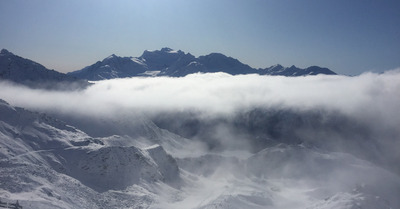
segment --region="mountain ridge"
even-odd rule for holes
[[[207,55],[196,57],[189,53],[165,47],[160,50],[145,50],[141,56],[137,57],[121,57],[113,54],[91,65],[79,70],[71,72],[65,74],[57,71],[48,69],[42,65],[29,59],[24,58],[14,54],[3,48],[0,53],[0,79],[7,80],[34,88],[55,89],[82,89],[90,84],[85,80],[102,80],[118,78],[139,77],[153,77],[157,76],[180,77],[195,73],[207,73],[224,72],[232,75],[247,74],[272,75],[275,76],[300,76],[324,74],[329,75],[336,75],[336,73],[326,68],[315,66],[311,66],[305,69],[299,68],[293,65],[290,67],[284,67],[279,64],[270,67],[257,69],[241,62],[237,59],[227,56],[221,53],[211,53]]]
[[[278,64],[270,67],[257,69],[243,63],[236,59],[220,53],[211,53],[207,55],[196,57],[189,53],[186,53],[180,50],[175,50],[165,47],[160,50],[145,50],[141,56],[137,57],[120,57],[114,54],[104,59],[82,69],[68,73],[79,78],[91,80],[99,80],[130,77],[141,76],[160,76],[181,77],[195,73],[205,73],[224,72],[232,75],[245,74],[273,75],[288,76],[301,76],[322,74],[331,75],[336,75],[336,73],[326,68],[316,66],[312,66],[304,69],[298,68],[293,65],[290,67],[284,67]]]
[[[24,85],[32,88],[51,89],[61,90],[65,89],[70,90],[82,89],[89,85],[87,81],[53,70],[48,69],[42,65],[29,59],[24,58],[14,54],[3,48],[0,52],[0,80],[5,80]]]

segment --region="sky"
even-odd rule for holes
[[[292,65],[303,68],[314,65],[328,68],[340,74],[349,75],[357,75],[367,71],[380,72],[400,67],[400,1],[396,0],[373,1],[369,0],[278,0],[139,0],[73,0],[65,1],[43,0],[0,0],[0,48],[4,48],[18,55],[40,63],[48,68],[63,72],[68,72],[81,69],[98,61],[112,54],[137,57],[145,50],[155,50],[168,47],[200,56],[215,52],[223,53],[255,68],[265,68],[277,63],[288,67]]]

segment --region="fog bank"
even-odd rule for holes
[[[400,112],[398,108],[400,104],[400,69],[379,74],[367,73],[355,77],[323,75],[300,77],[263,76],[257,75],[238,75],[234,76],[223,73],[195,74],[180,78],[159,77],[149,78],[131,78],[100,81],[81,91],[49,91],[29,88],[0,81],[0,97],[11,104],[33,110],[78,118],[85,118],[84,123],[97,120],[92,119],[112,120],[107,124],[116,124],[123,115],[125,123],[136,121],[134,117],[127,115],[144,114],[153,119],[168,113],[157,125],[189,138],[208,139],[212,146],[231,146],[242,147],[246,145],[248,140],[266,145],[269,139],[287,142],[324,141],[329,142],[331,147],[364,150],[368,148],[368,152],[376,152],[371,156],[389,155],[390,163],[399,159],[400,155],[395,148],[400,147]],[[94,130],[99,130],[99,127],[90,127]],[[255,109],[267,110],[269,111],[254,111]]]
[[[367,73],[355,77],[341,76],[327,76],[323,75],[302,77],[263,76],[255,75],[244,75],[232,76],[224,73],[202,74],[195,74],[180,78],[157,77],[153,78],[136,78],[108,80],[97,82],[85,90],[69,92],[47,91],[16,86],[5,82],[0,82],[1,91],[0,97],[13,105],[38,110],[51,110],[88,115],[101,115],[114,114],[127,109],[135,111],[148,112],[190,110],[195,110],[210,114],[229,114],[238,110],[257,107],[271,107],[292,108],[302,110],[320,108],[335,109],[347,114],[357,113],[361,115],[375,114],[380,117],[388,119],[398,124],[400,120],[399,111],[395,111],[400,101],[400,97],[398,93],[400,89],[400,69],[381,74]]]

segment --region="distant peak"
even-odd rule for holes
[[[225,56],[225,55],[221,53],[214,52],[209,54],[211,56]]]
[[[177,53],[180,54],[184,52],[180,50],[175,50],[168,47],[165,47],[161,49],[160,52],[169,53],[169,54],[173,53]]]
[[[163,52],[169,52],[174,50],[168,47],[165,47],[160,50]]]
[[[6,49],[2,49],[0,53],[1,54],[13,54],[10,52]]]
[[[159,56],[175,54],[176,55],[181,55],[185,54],[184,52],[180,50],[176,50],[166,47],[165,47],[160,50],[145,50],[141,56],[141,58],[145,58],[149,56]]]
[[[285,67],[281,66],[283,65],[278,64],[274,65],[268,68],[271,69],[281,69]]]
[[[161,48],[161,50],[145,50],[144,53],[161,53],[159,52],[167,53],[174,52],[174,50],[168,47],[163,47],[165,48]]]
[[[105,60],[110,59],[112,59],[118,57],[117,55],[113,54],[111,55],[106,58],[105,59]]]
[[[227,56],[221,53],[211,53],[211,54],[204,56],[207,57],[214,57],[227,58]]]

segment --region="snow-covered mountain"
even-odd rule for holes
[[[138,207],[149,204],[155,200],[148,196],[146,185],[159,184],[169,185],[173,187],[179,187],[181,178],[175,159],[168,155],[161,146],[155,145],[144,148],[140,148],[133,146],[117,146],[107,145],[107,138],[93,138],[81,131],[61,121],[43,114],[33,112],[20,108],[10,106],[7,102],[0,100],[0,199],[10,201],[16,199],[26,208],[123,208],[125,204],[131,207]],[[132,187],[132,194],[128,192],[119,196],[117,191],[127,191]]]
[[[145,72],[148,68],[140,59],[129,57],[119,57],[113,54],[106,58],[90,66],[86,67],[81,70],[69,73],[67,74],[69,75],[82,78],[89,80],[99,80],[116,78],[120,78],[137,76]]]
[[[294,65],[290,67],[284,67],[280,65],[275,65],[268,68],[263,69],[259,69],[258,72],[261,75],[271,75],[292,76],[299,76],[312,75],[323,74],[330,75],[334,75],[337,74],[327,68],[323,68],[316,66],[311,66],[307,68],[303,69],[298,68]]]
[[[164,76],[179,77],[194,73],[226,72],[233,75],[242,74],[250,74],[271,75],[294,76],[312,75],[323,74],[332,75],[336,74],[328,69],[315,66],[310,67],[305,69],[301,69],[294,66],[288,68],[278,65],[263,69],[255,69],[231,57],[218,53],[214,53],[196,58],[189,53],[185,53],[180,50],[176,51],[169,48],[163,48],[160,50],[150,51],[146,50],[140,57],[119,57],[115,55],[110,56],[101,61],[77,71],[72,72],[68,74],[84,79],[93,80],[98,80],[139,76]]]
[[[114,54],[83,69],[65,74],[52,70],[46,68],[40,64],[13,54],[5,49],[2,49],[0,53],[0,79],[14,82],[35,88],[58,89],[79,89],[84,88],[90,84],[85,80],[100,80],[141,76],[163,76],[180,77],[195,73],[203,73],[224,72],[232,75],[245,74],[295,76],[314,75],[321,74],[334,75],[335,73],[326,68],[322,68],[314,66],[305,69],[301,69],[294,66],[288,68],[278,65],[263,69],[255,69],[231,57],[218,53],[214,53],[196,58],[189,53],[185,53],[180,50],[176,51],[169,48],[163,48],[160,50],[150,51],[146,50],[140,57],[120,57]]]
[[[77,89],[86,87],[88,84],[88,82],[53,70],[49,70],[42,65],[33,61],[21,57],[13,54],[5,49],[2,49],[0,53],[0,80],[6,80],[36,88],[57,89]]]
[[[59,116],[71,122],[74,126],[48,115],[12,106],[0,99],[0,198],[2,202],[18,203],[25,208],[39,209],[48,208],[220,208],[295,208],[324,209],[337,208],[341,209],[354,208],[372,209],[377,208],[399,208],[400,182],[399,175],[347,153],[331,151],[303,144],[290,143],[277,138],[280,143],[266,145],[254,152],[248,152],[247,147],[208,150],[201,147],[201,141],[196,142],[196,137],[188,140],[159,127],[143,115],[125,115],[114,121],[108,121],[104,118],[88,117],[85,121],[77,122],[81,116]],[[282,123],[290,127],[293,116],[284,114],[279,121],[270,121],[261,125],[278,123],[275,128],[282,127]],[[255,121],[248,130],[254,134],[255,139],[259,133]],[[228,143],[233,143],[231,136],[239,138],[246,136],[234,133],[225,136]],[[108,131],[98,133],[98,137],[93,137],[96,129],[108,129]],[[199,129],[220,135],[210,129]],[[180,119],[172,115],[170,121]],[[246,126],[248,121],[235,127]],[[88,130],[91,134],[86,133],[80,129]],[[246,113],[245,118],[252,120]]]

